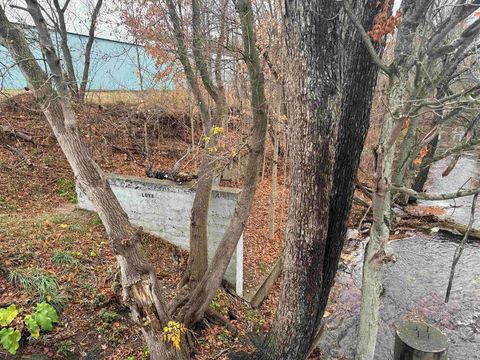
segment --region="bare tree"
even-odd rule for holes
[[[195,197],[191,212],[190,239],[190,252],[188,266],[182,284],[188,280],[193,287],[201,279],[208,267],[208,223],[209,203],[216,163],[213,151],[218,141],[219,134],[213,134],[214,127],[221,127],[226,113],[227,107],[222,75],[220,69],[225,39],[225,22],[227,3],[223,0],[216,56],[216,84],[213,83],[208,67],[207,60],[211,58],[211,53],[206,52],[204,44],[205,28],[200,14],[202,2],[198,0],[192,0],[191,4],[193,37],[192,42],[192,50],[196,68],[201,78],[202,83],[208,94],[214,101],[216,105],[215,113],[211,117],[208,106],[208,102],[204,96],[188,54],[188,49],[186,44],[184,27],[177,12],[177,5],[180,9],[182,4],[176,4],[173,0],[167,0],[168,13],[173,29],[178,56],[183,68],[190,88],[198,104],[205,131],[205,137],[209,139],[205,145],[202,163],[198,172],[198,178]]]
[[[252,133],[250,138],[248,160],[242,190],[232,219],[223,236],[206,272],[199,283],[184,300],[185,304],[178,310],[179,318],[188,326],[200,320],[203,316],[221,283],[222,279],[242,233],[253,203],[261,163],[265,144],[265,134],[267,123],[267,105],[264,90],[264,75],[256,45],[255,22],[250,0],[238,0],[236,6],[240,19],[242,32],[244,60],[247,64],[251,87],[251,100],[253,115]]]
[[[48,65],[51,75],[46,75],[31,53],[22,30],[9,22],[3,10],[0,6],[0,43],[7,48],[32,88],[35,96],[61,147],[72,169],[78,185],[93,203],[105,227],[111,248],[120,266],[124,302],[129,306],[134,320],[140,328],[149,347],[152,359],[188,359],[185,351],[179,351],[162,341],[162,330],[171,318],[163,299],[162,290],[153,267],[147,261],[141,249],[140,238],[141,232],[131,225],[126,214],[121,207],[111,189],[104,174],[91,157],[81,135],[71,103],[70,94],[60,66],[60,62],[50,37],[48,29],[40,7],[36,0],[26,0],[28,10],[34,22],[38,33],[39,43]]]
[[[77,183],[93,203],[107,231],[111,245],[122,270],[122,283],[125,302],[130,308],[134,319],[140,327],[150,350],[152,359],[183,359],[188,357],[187,341],[182,341],[182,351],[177,351],[169,344],[162,340],[162,329],[167,326],[169,321],[174,319],[189,327],[202,318],[219,286],[241,235],[253,202],[257,182],[259,166],[265,143],[266,115],[266,104],[263,86],[263,72],[255,44],[254,18],[249,3],[242,2],[239,6],[239,11],[244,42],[244,59],[248,66],[252,87],[253,130],[249,144],[250,151],[244,187],[235,210],[235,215],[228,228],[211,264],[199,283],[188,295],[175,302],[177,306],[169,309],[163,299],[160,285],[153,268],[145,259],[140,246],[140,232],[131,226],[127,216],[118,203],[103,173],[90,156],[81,136],[72,107],[70,93],[60,66],[60,62],[51,40],[41,8],[36,0],[26,0],[28,10],[34,20],[39,37],[40,46],[46,58],[51,75],[50,77],[42,70],[31,54],[22,31],[10,23],[2,11],[0,38],[15,59],[34,90],[34,94],[50,124],[73,170]]]
[[[418,194],[402,187],[411,185],[412,176],[418,169],[426,154],[426,146],[433,141],[443,125],[454,117],[462,107],[476,104],[466,99],[478,92],[478,84],[469,84],[462,88],[454,88],[449,85],[451,79],[458,79],[462,71],[459,65],[468,57],[480,29],[480,21],[476,20],[461,29],[462,22],[477,9],[478,3],[470,3],[460,0],[454,3],[429,1],[403,0],[398,15],[391,17],[386,7],[384,19],[391,20],[391,23],[376,23],[378,33],[367,33],[350,10],[350,3],[345,0],[344,7],[360,33],[365,44],[370,50],[370,55],[388,77],[387,102],[387,111],[384,117],[378,145],[375,150],[375,169],[373,203],[373,222],[363,264],[362,297],[356,359],[363,360],[373,359],[378,327],[378,311],[380,304],[380,296],[383,290],[380,275],[380,268],[388,259],[385,253],[385,245],[388,240],[391,226],[391,206],[397,191],[401,189],[403,193]],[[393,59],[389,64],[385,63],[373,48],[372,41],[381,41],[385,35],[391,32],[401,18],[396,35]],[[419,138],[419,127],[420,121],[425,113],[434,113],[436,117],[433,128],[428,129],[423,137]],[[444,6],[453,6],[452,14],[441,19],[436,18]],[[396,142],[400,143],[398,153],[395,161]],[[452,36],[454,31],[458,31],[459,36]]]

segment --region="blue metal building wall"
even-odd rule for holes
[[[100,38],[96,38],[92,50],[89,81],[88,86],[90,90],[141,90],[140,79],[138,72],[137,51],[138,50],[142,71],[144,88],[170,89],[174,86],[169,82],[157,82],[154,77],[156,70],[155,62],[146,52],[143,46]],[[20,89],[26,86],[27,82],[5,48],[0,45],[0,89]],[[89,37],[83,35],[68,33],[68,40],[78,81],[80,82],[83,70],[85,46]],[[40,60],[41,65],[44,66],[41,51],[32,44],[32,49],[36,58]],[[52,40],[59,43],[59,39],[56,33],[52,33]]]

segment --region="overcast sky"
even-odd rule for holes
[[[96,31],[96,36],[115,40],[128,41],[128,35],[120,20],[120,13],[117,5],[120,1],[108,0],[104,0]],[[95,5],[96,0],[71,0],[65,15],[67,28],[68,31],[87,35],[90,24],[90,16]],[[10,5],[15,5],[25,7],[25,2],[22,0],[0,0],[10,20],[15,22],[28,24],[32,25],[33,23],[29,15],[26,11],[14,8]],[[38,0],[48,11],[50,7],[51,0]],[[60,0],[60,4],[64,4],[65,0]]]

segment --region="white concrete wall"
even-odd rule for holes
[[[157,235],[177,246],[189,250],[189,242],[190,213],[195,193],[195,189],[188,185],[178,185],[169,181],[111,174],[109,178],[110,185],[121,205],[128,215],[130,220],[134,225],[143,227],[144,231]],[[208,237],[209,260],[211,259],[233,215],[239,193],[239,189],[213,187],[209,208]],[[225,279],[235,287],[237,294],[242,295],[243,289],[243,235],[238,244],[225,275]],[[77,187],[78,202],[79,207],[86,210],[95,211],[94,207],[83,192]]]

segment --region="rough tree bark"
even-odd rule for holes
[[[36,61],[29,48],[22,31],[8,21],[3,10],[0,6],[0,41],[9,51],[32,88],[35,96],[61,147],[73,171],[77,183],[83,190],[94,205],[105,227],[110,244],[120,266],[124,300],[130,309],[134,320],[140,327],[150,351],[151,358],[157,360],[176,360],[188,358],[184,350],[178,351],[163,342],[161,336],[163,328],[171,318],[162,299],[161,286],[156,276],[154,269],[146,260],[140,246],[140,232],[130,224],[128,218],[115,197],[102,171],[90,156],[87,148],[81,137],[75,114],[71,105],[67,84],[63,79],[62,70],[39,5],[36,0],[26,0],[28,10],[38,31],[40,45],[48,64],[55,87],[54,91],[49,78]]]
[[[89,76],[90,65],[91,57],[91,53],[93,46],[95,38],[95,33],[97,22],[98,16],[100,12],[103,2],[103,0],[98,0],[93,10],[91,17],[91,21],[90,25],[89,30],[88,40],[85,48],[84,65],[80,86],[78,94],[79,101],[82,103],[85,101],[85,97],[86,93]]]
[[[280,124],[280,112],[277,119],[272,121],[273,123],[274,130],[273,143],[274,141],[273,148],[272,173],[271,186],[271,195],[269,213],[269,239],[273,240],[275,233],[275,220],[276,208],[277,186],[278,165],[279,153],[279,148],[280,134],[279,130]]]
[[[285,240],[284,271],[280,301],[272,327],[263,345],[249,359],[273,359],[296,360],[305,359],[315,344],[335,274],[346,231],[346,223],[351,206],[354,182],[362,148],[369,124],[370,107],[377,74],[377,67],[370,59],[368,50],[360,41],[357,32],[347,19],[338,2],[329,0],[308,2],[286,0],[285,5],[288,74],[286,94],[290,97],[287,102],[289,140],[288,144],[290,173],[289,215]],[[356,1],[353,10],[364,26],[371,28],[376,11],[375,1]]]

